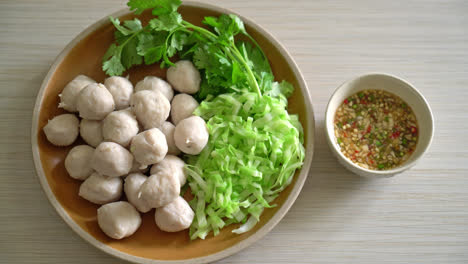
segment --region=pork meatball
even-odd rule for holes
[[[180,192],[180,183],[178,178],[171,174],[166,172],[162,172],[157,174],[151,175],[141,186],[139,193],[140,198],[144,200],[151,208],[158,208],[168,204],[175,200],[179,196]]]
[[[67,155],[64,162],[65,167],[69,175],[73,178],[79,180],[84,180],[88,178],[94,171],[91,165],[91,159],[95,149],[87,145],[79,145],[72,148]]]
[[[77,117],[73,114],[64,114],[54,117],[53,119],[48,121],[47,125],[44,126],[43,130],[49,142],[57,146],[66,146],[70,145],[75,141],[78,136],[79,130],[79,121]]]
[[[107,115],[103,122],[102,128],[102,132],[104,140],[114,142],[119,144],[125,147],[127,147],[132,139],[137,134],[139,130],[138,123],[135,116],[130,108],[122,110],[113,112]]]
[[[191,61],[186,60],[182,60],[177,62],[167,70],[167,78],[168,82],[172,85],[175,90],[182,93],[194,94],[200,90],[201,77],[199,71],[195,67]]]
[[[134,89],[132,84],[127,78],[118,76],[113,76],[106,79],[103,85],[108,89],[112,96],[117,110],[121,110],[130,107],[130,99]]]
[[[98,224],[102,231],[108,236],[115,239],[121,239],[130,236],[135,233],[140,226],[142,221],[140,215],[134,207],[130,203],[123,201],[111,203],[101,206],[97,211],[97,216]]]
[[[206,125],[205,121],[201,118],[197,116],[193,116],[183,120],[179,122],[175,129],[174,135],[174,139],[177,147],[183,152],[187,154],[196,155],[200,153],[206,145],[208,141],[209,135]]]
[[[151,168],[150,173],[151,175],[161,173],[159,172],[164,172],[172,174],[179,179],[180,185],[183,186],[186,182],[187,175],[186,174],[185,167],[185,163],[183,160],[176,156],[171,155],[167,155],[161,162],[154,164]]]
[[[94,80],[84,75],[79,75],[76,77],[65,86],[61,94],[59,94],[60,100],[58,107],[66,110],[70,112],[77,112],[76,103],[78,95],[84,87],[95,82]]]
[[[160,130],[156,128],[152,128],[138,134],[133,138],[130,146],[130,150],[133,154],[136,161],[140,163],[142,167],[156,163],[161,161],[166,156],[168,149],[167,143],[164,134]]]
[[[169,101],[173,100],[174,92],[171,86],[171,85],[162,79],[154,76],[147,76],[142,80],[137,83],[135,87],[135,92],[138,92],[143,90],[158,91],[164,95],[167,99]]]
[[[79,189],[79,196],[93,203],[98,204],[105,204],[111,202],[116,201],[120,199],[122,193],[123,185],[122,178],[111,177],[103,176],[98,173],[94,172],[81,185]]]
[[[92,83],[83,88],[79,94],[77,98],[76,106],[79,113],[80,117],[91,120],[101,120],[105,118],[108,114],[114,110],[115,106],[114,100],[112,95],[103,84]]]
[[[144,129],[159,128],[166,119],[168,118],[170,110],[170,104],[166,97],[159,92],[155,91],[143,90],[133,94],[131,100],[131,106],[139,122],[143,125]]]
[[[90,120],[86,119],[82,119],[80,125],[80,134],[84,141],[90,145],[94,147],[96,147],[103,141],[102,128],[102,121]]]
[[[126,149],[120,145],[116,143],[112,142],[103,142],[96,148],[92,156],[91,163],[94,170],[103,175],[114,177],[124,176],[124,175],[128,174],[133,164],[133,157],[131,153]]]
[[[131,173],[125,178],[124,189],[127,199],[132,205],[136,207],[137,210],[143,213],[145,213],[151,210],[151,207],[140,197],[139,196],[139,191],[141,187],[141,185],[149,178],[141,173]]]
[[[168,232],[177,232],[189,228],[194,218],[194,213],[190,206],[183,198],[179,196],[172,202],[164,206],[157,209],[155,213],[155,221],[158,227],[162,230]]]
[[[193,115],[194,110],[199,106],[198,102],[191,96],[187,94],[182,93],[175,96],[172,101],[171,106],[171,110],[170,115],[173,123],[176,125],[182,120],[189,117]]]
[[[174,137],[175,126],[171,123],[167,121],[165,121],[161,126],[161,130],[165,136],[166,137],[166,141],[168,146],[168,150],[167,154],[175,155],[179,155],[180,153],[180,151],[175,144]]]

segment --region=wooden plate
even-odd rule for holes
[[[104,81],[105,75],[101,68],[101,58],[112,41],[114,29],[106,17],[92,25],[77,36],[58,56],[44,80],[38,94],[34,110],[32,128],[32,148],[37,175],[48,198],[59,214],[72,229],[85,240],[107,253],[126,260],[139,263],[201,263],[218,260],[235,253],[252,244],[271,230],[283,217],[296,199],[307,177],[312,159],[314,142],[314,117],[307,86],[296,64],[282,45],[267,32],[252,21],[241,16],[249,33],[255,38],[265,51],[271,63],[275,75],[278,80],[287,80],[297,88],[290,99],[289,108],[290,113],[298,113],[305,132],[306,159],[303,168],[297,172],[291,185],[281,193],[275,201],[277,207],[265,210],[261,217],[261,221],[249,232],[239,235],[230,232],[238,225],[232,225],[223,229],[218,236],[189,241],[188,231],[168,233],[159,230],[154,221],[154,210],[142,215],[143,221],[142,225],[134,235],[122,240],[114,240],[107,237],[98,227],[96,217],[97,206],[79,197],[78,192],[80,182],[69,177],[64,167],[64,158],[71,147],[55,147],[47,141],[42,129],[49,119],[65,111],[57,108],[59,100],[58,95],[66,84],[78,74],[85,74],[100,82]],[[187,1],[180,7],[179,11],[187,21],[200,25],[204,16],[217,16],[223,13],[235,13],[225,9],[209,5]],[[165,78],[165,70],[153,65],[133,67],[128,73],[133,85],[147,75],[156,75]],[[126,9],[111,15],[123,20],[135,17]],[[150,18],[150,12],[138,16],[144,24]],[[74,145],[84,143],[80,138]]]

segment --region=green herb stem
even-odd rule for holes
[[[199,32],[200,33],[204,34],[207,37],[213,39],[211,40],[216,40],[217,38],[217,36],[208,30],[207,30],[204,28],[197,26],[194,25],[186,21],[182,21],[182,23],[181,24],[185,26],[187,28],[189,28]]]
[[[251,36],[247,34],[246,36],[247,36],[252,43],[254,43],[257,48],[258,48],[262,55],[265,60],[268,61],[268,59],[266,55],[263,50],[255,39]],[[271,67],[270,69],[269,68],[271,74]]]
[[[253,87],[256,91],[259,96],[262,96],[260,89],[254,74],[249,66],[242,56],[238,49],[237,49],[235,45],[232,45],[231,50],[233,50],[234,55],[236,55],[238,61],[243,65],[247,72],[249,79],[249,81]]]
[[[119,46],[119,47],[121,51],[123,47],[130,41],[135,37],[140,34],[140,33],[144,31],[145,28],[143,28],[139,30],[132,34],[132,36],[127,39],[120,45]]]

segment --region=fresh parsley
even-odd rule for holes
[[[200,101],[210,94],[214,95],[226,92],[237,92],[243,90],[253,91],[260,95],[273,89],[274,77],[267,59],[265,55],[253,38],[248,34],[241,19],[237,16],[232,14],[224,14],[218,17],[205,17],[203,23],[212,28],[212,31],[194,25],[184,20],[177,10],[182,1],[176,0],[130,0],[127,5],[139,15],[146,9],[152,9],[152,14],[158,17],[151,19],[147,25],[143,27],[140,20],[136,19],[121,22],[116,18],[109,17],[116,30],[115,35],[115,43],[111,45],[103,58],[103,70],[109,75],[121,75],[128,69],[135,65],[160,63],[161,67],[173,65],[171,58],[177,55],[181,58],[191,59],[201,72],[203,77],[201,89],[197,96]],[[235,40],[238,35],[244,35],[250,42]],[[276,91],[270,94],[278,94]]]

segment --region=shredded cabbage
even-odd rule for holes
[[[189,157],[187,161],[188,181],[194,198],[190,203],[195,212],[195,217],[190,229],[190,239],[199,238],[203,239],[212,231],[215,236],[219,233],[220,229],[232,223],[243,223],[240,227],[232,231],[239,234],[246,232],[253,228],[258,221],[263,210],[276,205],[270,203],[277,197],[279,193],[289,185],[296,170],[302,166],[305,154],[302,128],[297,116],[288,114],[286,109],[287,101],[282,97],[260,96],[252,91],[239,94],[222,94],[216,97],[208,96],[193,113],[200,116],[206,121],[210,136],[209,142],[200,155]]]

